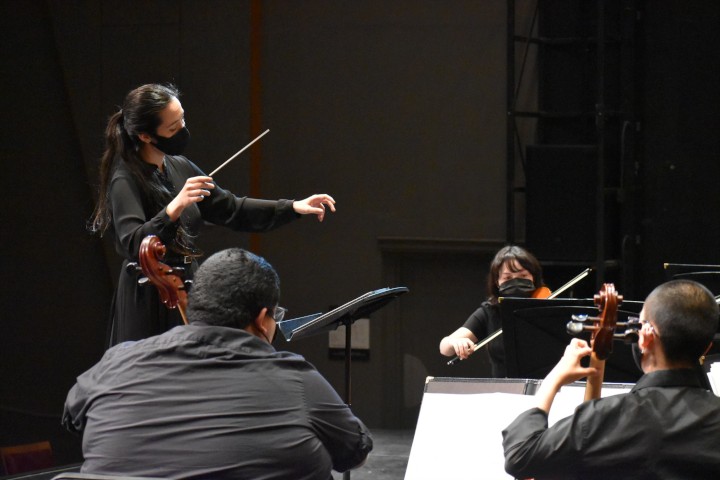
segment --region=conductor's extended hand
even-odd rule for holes
[[[303,200],[293,202],[293,208],[295,212],[302,215],[309,214],[313,214],[317,216],[319,221],[322,222],[326,213],[325,206],[329,207],[330,211],[335,212],[335,200],[330,195],[324,194],[315,194]]]

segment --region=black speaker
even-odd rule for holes
[[[526,150],[526,243],[531,251],[541,260],[592,262],[596,259],[598,205],[597,198],[598,170],[597,151],[594,146],[578,145],[529,145]],[[606,246],[605,258],[610,258],[613,253],[610,246],[614,233],[616,210],[615,202],[606,200],[604,212],[606,228],[602,230],[607,241],[602,244]]]

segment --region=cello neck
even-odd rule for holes
[[[597,356],[595,352],[592,352],[590,359],[590,367],[597,369],[598,373],[597,375],[589,376],[587,379],[584,401],[600,398],[604,375],[605,364],[605,360],[600,360]]]

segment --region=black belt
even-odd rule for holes
[[[193,260],[192,256],[179,256],[175,257],[170,257],[165,259],[163,263],[174,264],[191,264]]]

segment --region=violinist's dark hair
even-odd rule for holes
[[[680,364],[697,365],[699,359],[712,341],[718,328],[719,314],[718,305],[712,293],[701,284],[690,280],[673,280],[656,287],[647,298],[644,304],[646,319],[654,325],[668,362]]]
[[[491,262],[487,280],[487,289],[490,294],[488,301],[493,304],[497,304],[499,293],[498,281],[503,264],[507,263],[510,270],[516,271],[514,268],[515,262],[528,271],[533,277],[534,285],[536,289],[543,286],[542,268],[536,257],[526,250],[521,247],[514,245],[508,245],[499,250]]]
[[[139,153],[142,144],[138,134],[145,133],[155,136],[161,123],[160,112],[167,107],[172,100],[179,97],[179,90],[171,84],[148,84],[139,87],[128,93],[120,110],[110,116],[105,132],[105,149],[101,159],[99,174],[98,198],[96,207],[88,226],[89,231],[103,235],[112,224],[113,220],[108,198],[110,181],[118,162],[123,162],[134,178],[143,196],[143,205],[150,210],[158,212],[172,200],[173,196],[159,179],[157,170],[152,176],[148,176],[146,165]],[[185,253],[189,235],[182,226],[178,230],[176,241],[170,248]]]
[[[213,254],[201,264],[194,276],[188,299],[187,315],[190,322],[201,322],[209,325],[222,326],[244,329],[254,320],[263,308],[273,309],[278,303],[280,292],[280,280],[274,269],[264,258],[239,248],[231,248]]]

